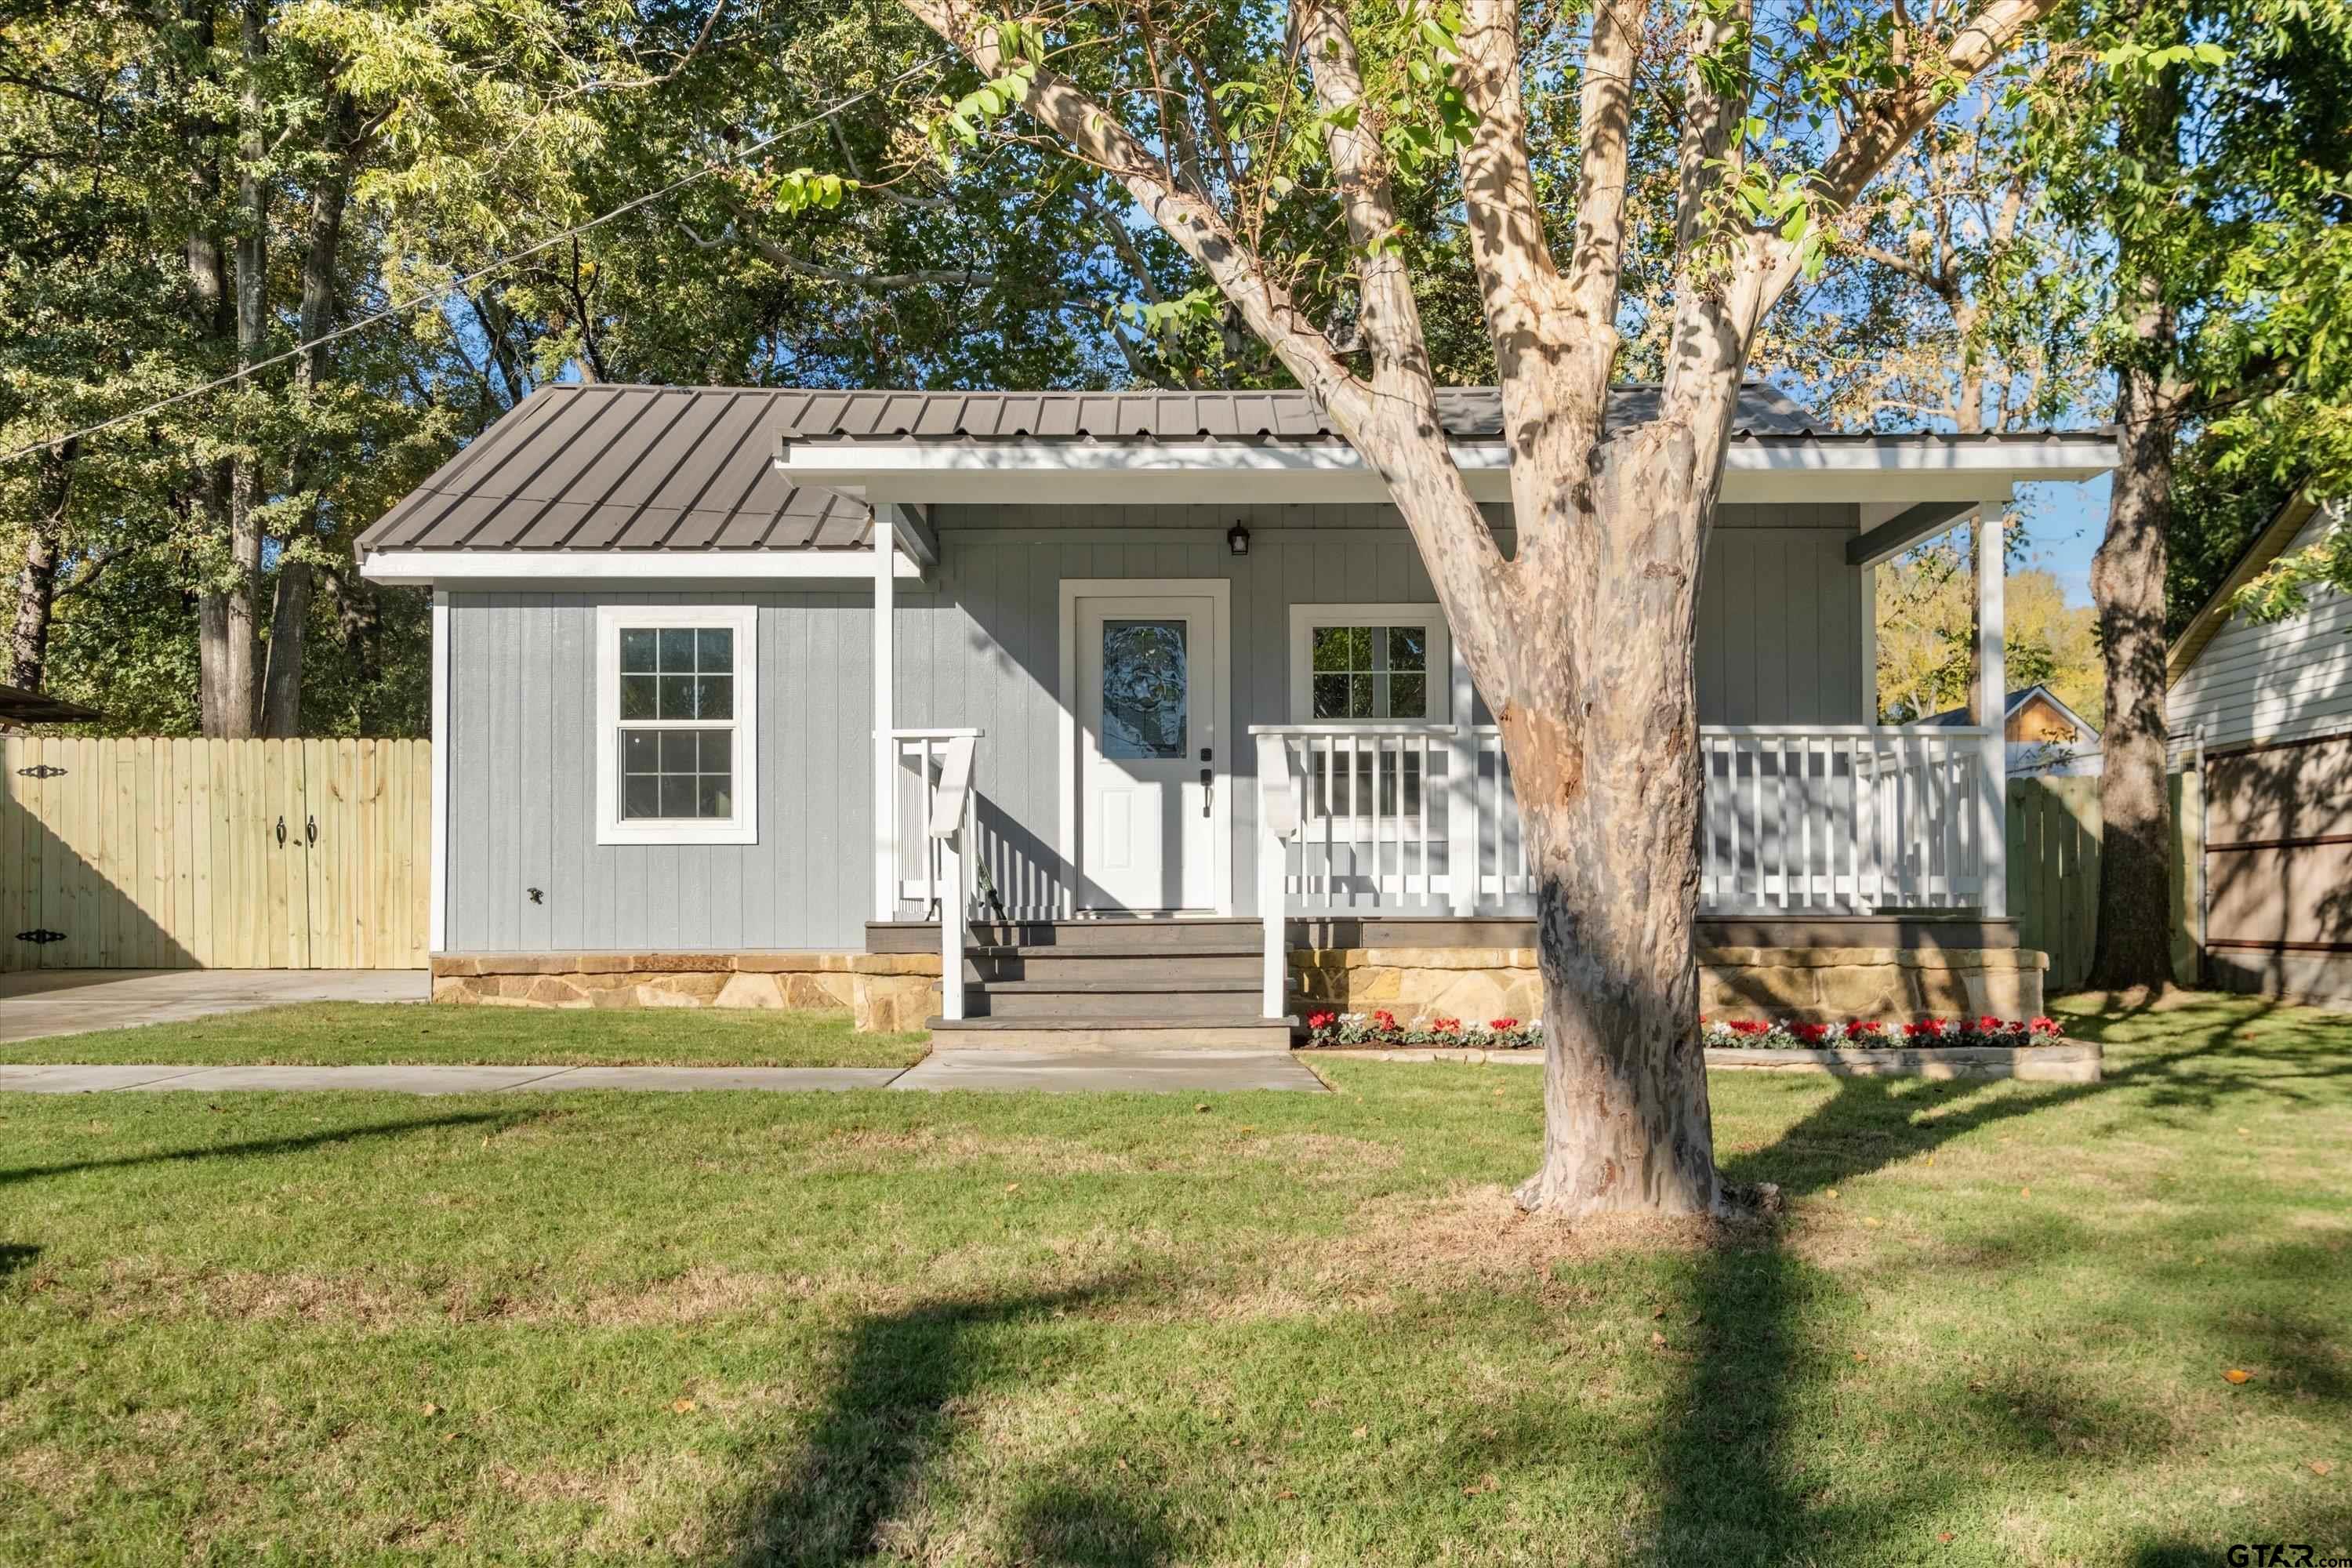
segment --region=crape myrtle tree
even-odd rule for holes
[[[1523,1205],[1570,1215],[1613,1210],[1702,1213],[1722,1208],[1697,1023],[1695,955],[1699,796],[1694,667],[1695,605],[1741,383],[1767,311],[1825,255],[1840,215],[1918,130],[2040,20],[2055,0],[1800,5],[1759,16],[1749,0],[1704,0],[1681,13],[1642,0],[1603,0],[1575,26],[1581,53],[1527,68],[1517,7],[1507,0],[1444,4],[1299,0],[1284,15],[1167,0],[1135,0],[1008,17],[959,0],[908,1],[979,72],[982,86],[947,106],[932,128],[946,151],[1036,132],[1118,187],[1206,275],[1207,285],[1162,309],[1237,316],[1383,479],[1413,536],[1464,657],[1502,729],[1538,888],[1539,964],[1546,987],[1545,1142],[1540,1168],[1518,1191]],[[1418,187],[1454,180],[1501,393],[1517,549],[1505,556],[1448,452],[1400,212]],[[1612,427],[1606,395],[1621,351],[1621,289],[1643,226],[1633,195],[1651,175],[1629,156],[1653,114],[1676,126],[1670,208],[1661,219],[1662,388],[1655,419]],[[1530,161],[1529,106],[1574,93],[1574,143],[1564,179]],[[1349,300],[1316,319],[1307,305],[1344,269]]]

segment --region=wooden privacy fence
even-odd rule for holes
[[[430,852],[430,742],[415,741],[6,738],[0,753],[0,968],[408,968],[426,963]]]
[[[2019,945],[2049,954],[2045,987],[2053,994],[2080,986],[2089,972],[2096,938],[2101,837],[2100,777],[2093,776],[2011,779],[2008,785],[2007,828],[2009,908],[2019,922]],[[2184,984],[2198,984],[2201,859],[2201,779],[2194,770],[2170,774],[2169,797],[2174,829],[2168,918],[2175,978]]]

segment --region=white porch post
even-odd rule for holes
[[[1451,912],[1465,919],[1476,913],[1479,892],[1479,856],[1476,805],[1478,751],[1473,729],[1475,714],[1475,687],[1458,643],[1450,640],[1450,714],[1454,731],[1449,742],[1447,792],[1448,880]]]
[[[2005,490],[1979,502],[1973,531],[1978,579],[1979,705],[1990,733],[1983,737],[1979,819],[1981,914],[1987,920],[2006,919],[2006,780],[2004,625],[2005,561],[2001,523],[2010,498]]]
[[[872,531],[874,576],[873,710],[874,739],[873,812],[874,920],[888,922],[897,917],[897,765],[894,709],[893,626],[897,544],[887,509],[877,506]]]

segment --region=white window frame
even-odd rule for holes
[[[600,605],[597,626],[597,843],[601,845],[746,845],[757,843],[758,671],[757,605]],[[618,731],[624,725],[620,716],[619,637],[624,629],[730,628],[735,633],[734,714],[732,721],[697,722],[695,728],[731,727],[734,772],[733,815],[726,818],[625,819],[621,816]]]
[[[1412,729],[1451,724],[1453,687],[1450,635],[1442,607],[1433,604],[1294,604],[1290,608],[1290,706],[1293,724],[1340,723],[1374,729]],[[1429,713],[1421,719],[1318,721],[1313,712],[1311,652],[1314,628],[1335,626],[1410,626],[1423,629]]]

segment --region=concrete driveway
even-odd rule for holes
[[[421,970],[54,970],[0,973],[0,1043],[168,1022],[310,1001],[421,1002],[430,999],[430,973]]]

